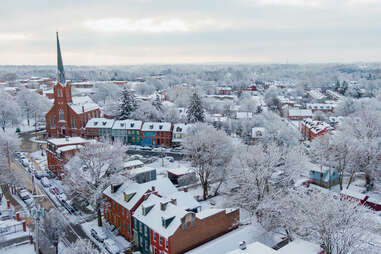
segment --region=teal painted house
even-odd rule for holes
[[[112,128],[112,139],[115,143],[117,141],[123,143],[121,144],[140,145],[141,143],[140,130],[142,126],[142,121],[136,120],[132,120],[126,119],[128,120],[116,120]]]
[[[150,237],[150,229],[145,224],[138,220],[139,219],[134,218],[133,221],[134,240],[136,245],[138,246],[141,253],[146,254],[151,254]],[[152,209],[153,206],[145,208],[146,207],[142,206],[143,211],[141,212],[146,213],[148,213],[150,209]]]
[[[310,182],[314,184],[318,185],[322,187],[329,188],[332,186],[337,185],[339,182],[339,175],[337,171],[333,169],[331,169],[323,168],[322,171],[310,170],[309,175]]]

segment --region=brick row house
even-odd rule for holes
[[[332,128],[326,122],[318,121],[310,119],[306,119],[300,122],[300,130],[302,134],[306,139],[310,141],[319,136],[325,135]]]
[[[141,141],[141,137],[140,130],[142,127],[143,122],[139,120],[132,120],[126,119],[128,120],[115,120],[115,121],[112,127],[112,140],[121,142],[123,144],[140,145]]]
[[[85,137],[85,128],[86,124],[91,118],[100,117],[100,109],[98,105],[93,102],[91,98],[87,96],[77,97],[72,97],[71,84],[66,81],[64,71],[58,35],[57,32],[57,82],[53,88],[54,96],[54,103],[52,107],[45,116],[47,136],[57,138],[68,136],[78,136]]]
[[[171,142],[172,138],[173,124],[168,122],[144,122],[141,129],[141,145],[146,146],[162,146],[171,147],[172,143]]]
[[[301,109],[293,108],[288,110],[288,119],[293,120],[303,120],[307,118],[312,118],[313,116],[313,114],[311,110],[309,109]]]
[[[154,181],[147,182],[142,184],[124,184],[116,188],[112,186],[108,187],[104,192],[106,203],[104,210],[105,219],[119,229],[120,234],[124,236],[127,240],[132,241],[139,249],[141,253],[146,254],[154,253],[159,254],[172,254],[182,253],[201,245],[226,233],[238,227],[239,215],[239,209],[209,209],[202,211],[199,203],[194,199],[190,193],[178,191],[170,181],[166,178],[162,177]]]
[[[62,178],[63,168],[67,161],[74,156],[77,151],[87,143],[90,141],[84,139],[80,137],[67,137],[65,138],[52,138],[47,140],[47,146],[46,150],[47,158],[48,169],[55,173],[61,180]]]

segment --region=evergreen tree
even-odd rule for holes
[[[158,95],[156,95],[156,97],[154,101],[153,100],[152,104],[155,108],[157,111],[162,112],[163,110],[163,106],[160,99]]]
[[[199,122],[204,122],[205,119],[204,110],[201,99],[197,93],[193,93],[190,103],[190,104],[188,107],[187,114],[187,118],[188,122],[192,123]]]
[[[137,107],[136,99],[134,94],[129,89],[125,88],[121,91],[119,102],[118,118],[119,120],[123,120],[128,119],[131,115],[131,113],[135,111]]]

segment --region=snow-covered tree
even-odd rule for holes
[[[162,112],[163,110],[163,106],[158,94],[157,94],[154,100],[153,102],[152,100],[152,104],[158,112]]]
[[[137,106],[136,98],[135,97],[134,93],[130,90],[128,88],[124,87],[124,88],[121,92],[119,102],[118,119],[123,120],[130,118],[131,114],[136,110]]]
[[[1,128],[2,128],[4,132],[6,128],[9,124],[14,124],[19,122],[20,118],[21,111],[19,106],[16,102],[14,98],[6,92],[0,90],[0,122]]]
[[[56,250],[56,253],[58,253],[58,245],[60,237],[64,236],[65,232],[64,230],[65,226],[62,215],[60,213],[57,209],[50,209],[45,215],[43,219],[41,224],[40,224],[42,236],[41,238],[44,239],[54,246]]]
[[[265,102],[270,108],[274,108],[278,107],[279,103],[278,94],[279,96],[280,92],[278,88],[274,87],[271,87],[265,92],[264,97]]]
[[[135,111],[131,114],[131,117],[138,120],[149,121],[161,121],[162,119],[162,113],[157,110],[150,102],[142,101],[138,106]]]
[[[101,253],[94,245],[90,240],[82,239],[78,239],[76,242],[72,243],[66,248],[64,250],[63,254],[74,254],[72,253],[79,254],[101,254]]]
[[[98,223],[100,227],[102,225],[101,218],[102,194],[103,190],[111,184],[111,182],[119,177],[119,181],[125,178],[121,175],[123,167],[123,162],[126,156],[126,147],[118,143],[111,144],[95,142],[91,142],[82,147],[69,161],[65,166],[65,172],[64,181],[66,184],[66,192],[70,195],[75,195],[80,198],[90,201],[90,205],[97,211],[98,217]],[[129,177],[126,175],[125,180]]]
[[[190,103],[187,110],[187,118],[188,122],[192,123],[199,122],[204,122],[205,120],[205,114],[203,104],[201,99],[197,93],[193,93]]]
[[[17,95],[16,100],[23,113],[23,116],[27,118],[27,122],[29,126],[30,124],[30,119],[35,117],[37,121],[38,120],[42,119],[47,111],[51,108],[51,103],[47,98],[27,89],[22,89]]]
[[[193,167],[193,170],[200,180],[203,191],[203,198],[204,200],[208,198],[209,194],[208,190],[212,180],[218,181],[219,183],[226,178],[227,168],[228,164],[232,157],[233,150],[231,138],[227,136],[225,132],[217,129],[205,123],[197,123],[188,129],[183,145],[185,151],[189,157]],[[215,191],[217,193],[219,185]]]
[[[0,184],[12,184],[14,185],[19,183],[19,179],[18,178],[15,174],[10,168],[9,165],[10,159],[13,153],[19,150],[21,143],[20,139],[17,133],[10,131],[6,130],[5,132],[0,131]]]
[[[299,148],[291,148],[281,147],[274,143],[265,145],[261,144],[250,146],[242,147],[236,150],[236,165],[238,170],[236,173],[237,182],[240,187],[236,194],[236,198],[237,204],[252,214],[256,212],[257,207],[268,197],[282,193],[294,184],[296,177],[301,171],[305,169],[306,158]]]

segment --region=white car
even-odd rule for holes
[[[45,187],[50,187],[51,186],[51,182],[50,181],[47,177],[43,177],[41,180],[41,184]]]
[[[102,229],[98,229],[92,228],[91,230],[91,234],[96,240],[100,242],[104,242],[107,238],[107,236]]]
[[[104,245],[106,250],[111,254],[120,254],[121,252],[121,251],[117,245],[116,242],[111,239],[106,239],[108,240],[104,240]]]

